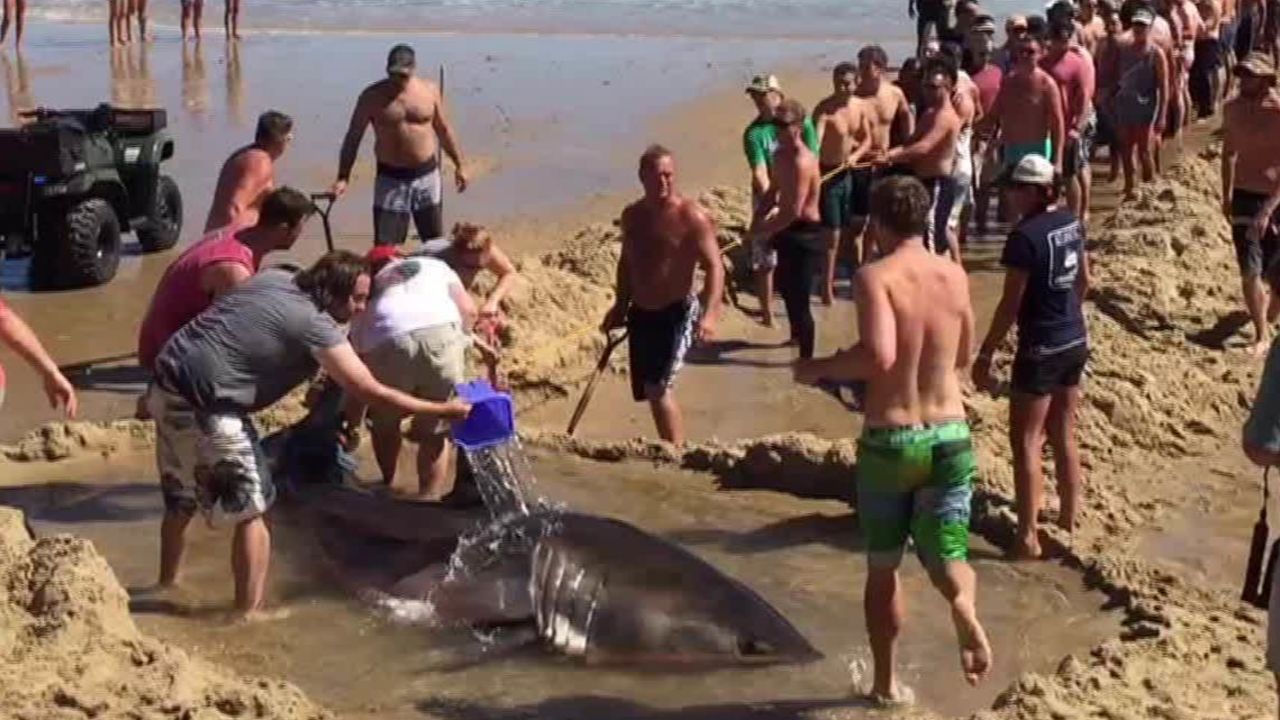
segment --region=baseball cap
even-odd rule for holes
[[[391,261],[399,259],[403,256],[401,252],[396,246],[390,245],[378,245],[369,250],[366,254],[365,258],[366,262],[374,273],[378,272],[381,268]]]
[[[1131,24],[1138,24],[1150,26],[1154,21],[1154,14],[1148,9],[1144,8],[1140,8],[1135,10],[1130,20]]]
[[[416,66],[416,58],[414,50],[409,46],[405,44],[398,44],[391,49],[388,55],[387,64],[387,73],[405,75],[412,74]]]
[[[1046,185],[1052,185],[1056,180],[1056,172],[1053,164],[1041,155],[1033,154],[1024,157],[1008,172],[1004,179],[1005,184]]]
[[[1269,54],[1262,52],[1252,52],[1235,65],[1235,75],[1245,75],[1262,78],[1275,78],[1277,74],[1276,66]]]
[[[754,94],[757,93],[763,94],[771,91],[776,92],[781,92],[781,86],[775,75],[770,74],[754,76],[744,91]]]

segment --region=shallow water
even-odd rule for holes
[[[277,518],[270,598],[294,610],[288,619],[251,628],[222,626],[217,615],[231,600],[227,533],[198,527],[191,533],[185,596],[174,603],[138,601],[134,606],[143,629],[246,673],[282,675],[342,714],[398,718],[421,717],[423,712],[449,718],[554,717],[765,717],[763,707],[794,708],[850,702],[851,667],[862,672],[870,663],[861,618],[862,560],[857,557],[858,537],[852,515],[840,504],[804,501],[772,493],[726,493],[715,490],[711,478],[634,463],[605,464],[535,454],[532,460],[543,493],[578,510],[618,517],[684,545],[760,593],[794,623],[827,657],[813,665],[689,673],[586,668],[537,648],[517,644],[526,636],[508,632],[486,647],[465,631],[392,625],[342,595],[315,562],[317,555],[307,533],[289,523],[287,511]],[[978,690],[965,686],[958,671],[954,637],[944,607],[912,560],[905,564],[909,619],[902,641],[902,677],[925,706],[953,715],[986,707],[1021,671],[1052,669],[1062,657],[1117,633],[1118,619],[1099,610],[1104,598],[1084,590],[1077,575],[1054,565],[1012,566],[995,559],[992,548],[975,540],[975,562],[980,578],[980,609],[996,651],[996,666],[991,680]],[[39,532],[73,531],[94,541],[128,587],[144,586],[153,580],[159,500],[147,457],[57,465],[54,483],[0,489],[0,502],[25,507]]]

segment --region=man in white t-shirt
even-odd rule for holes
[[[367,256],[374,278],[369,309],[356,319],[351,329],[351,341],[378,381],[422,399],[442,401],[452,399],[456,385],[465,381],[466,353],[472,342],[467,330],[475,324],[478,309],[456,273],[443,260],[427,257],[404,258],[393,246],[374,247]],[[447,480],[451,449],[448,424],[433,417],[414,416],[408,437],[419,444],[417,462],[419,483],[417,499],[436,501],[450,491]],[[385,484],[390,485],[394,482],[402,439],[400,425],[403,414],[375,406],[369,410],[374,453]],[[350,428],[358,428],[365,408],[348,406],[347,417]]]

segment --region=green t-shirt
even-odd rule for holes
[[[743,136],[744,150],[749,166],[754,169],[760,165],[771,165],[773,154],[777,147],[777,129],[771,121],[756,118],[746,129]],[[803,136],[806,144],[814,153],[818,153],[818,140],[816,130],[810,117],[804,119]]]

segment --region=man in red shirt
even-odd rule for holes
[[[231,226],[215,230],[185,251],[168,269],[158,284],[140,330],[138,356],[140,365],[149,372],[153,371],[156,358],[170,337],[211,305],[216,298],[248,280],[258,269],[264,256],[271,251],[290,249],[296,241],[306,220],[314,210],[314,204],[302,193],[289,187],[283,187],[270,192],[264,201],[255,225],[241,229]],[[179,510],[166,508],[161,527],[161,560],[159,587],[164,588],[175,584],[183,549],[183,536],[192,516]],[[138,403],[140,417],[146,417],[146,400],[151,391],[149,387]]]

